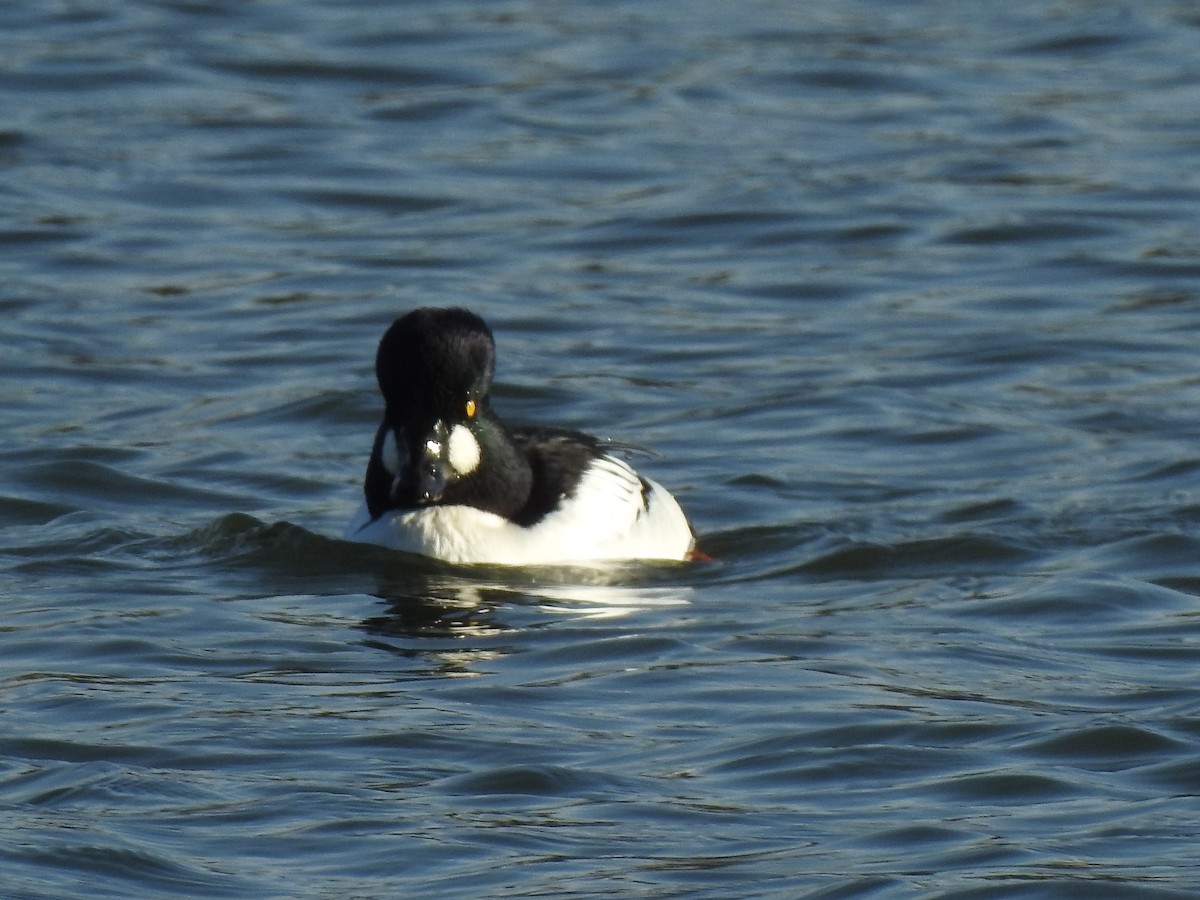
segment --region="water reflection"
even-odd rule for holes
[[[167,555],[196,550],[223,569],[233,567],[254,582],[249,593],[260,594],[264,575],[276,596],[283,585],[300,587],[305,595],[342,594],[350,581],[362,585],[358,593],[379,599],[384,609],[357,624],[370,636],[369,643],[396,654],[433,662],[439,674],[478,674],[471,667],[516,652],[526,635],[564,620],[606,620],[690,603],[695,588],[679,580],[696,577],[696,568],[671,564],[634,564],[593,567],[514,568],[501,566],[458,566],[368,545],[330,539],[285,522],[266,523],[245,514],[224,515],[205,527],[165,542]]]
[[[438,564],[419,559],[402,576],[382,579],[375,595],[387,604],[384,613],[366,618],[359,626],[372,637],[370,644],[402,655],[437,657],[439,674],[460,675],[479,674],[471,667],[519,651],[517,637],[548,626],[565,617],[577,620],[611,619],[659,608],[690,604],[693,588],[683,585],[612,583],[620,576],[618,571],[551,569],[506,572],[493,567],[475,572],[475,568],[457,568],[450,572]]]

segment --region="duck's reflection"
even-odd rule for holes
[[[477,664],[517,652],[529,643],[529,635],[563,621],[611,619],[662,608],[688,605],[693,590],[688,586],[650,582],[656,573],[643,567],[639,574],[642,584],[630,580],[632,571],[547,570],[452,567],[424,561],[380,579],[376,594],[387,606],[382,613],[365,619],[359,626],[371,636],[370,644],[404,656],[437,657],[439,673],[457,675],[478,674]]]

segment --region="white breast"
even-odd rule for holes
[[[518,565],[597,562],[623,560],[687,560],[694,542],[689,524],[675,499],[657,483],[649,481],[644,505],[641,480],[628,464],[613,456],[603,456],[589,467],[573,496],[533,526],[523,527],[486,511],[464,506],[432,506],[417,510],[389,512],[372,522],[364,504],[347,530],[345,538],[462,564],[483,563]]]

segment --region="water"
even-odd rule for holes
[[[0,458],[0,856],[6,897],[754,896],[759,897],[1183,897],[1197,892],[1200,772],[1200,371],[1195,350],[1200,323],[1200,19],[1190,2],[824,3],[287,2],[15,0],[0,7],[0,309]],[[497,405],[510,419],[574,426],[658,449],[642,468],[679,494],[713,563],[611,572],[452,570],[341,542],[379,413],[370,364],[375,342],[394,314],[425,303],[470,305],[493,324],[500,346]]]

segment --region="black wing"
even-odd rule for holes
[[[562,499],[573,494],[588,467],[605,452],[605,442],[585,433],[554,427],[518,427],[511,430],[513,443],[529,462],[533,475],[532,488],[527,504],[516,518],[518,524],[528,526],[536,523],[559,505]]]

